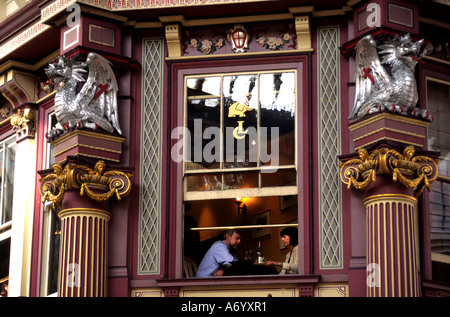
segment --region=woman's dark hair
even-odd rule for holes
[[[280,236],[283,237],[284,235],[288,235],[290,238],[290,245],[296,246],[297,244],[298,246],[298,229],[294,227],[287,227],[283,229],[282,229],[280,233]]]

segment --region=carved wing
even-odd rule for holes
[[[390,81],[390,77],[384,68],[381,64],[378,54],[376,50],[376,45],[375,41],[371,35],[368,35],[361,39],[356,46],[355,75],[355,84],[356,88],[355,93],[354,107],[348,119],[353,119],[360,116],[361,107],[373,91],[379,91],[387,87]]]
[[[89,69],[89,75],[79,94],[85,100],[80,100],[80,102],[89,102],[88,107],[97,107],[100,115],[102,115],[108,119],[114,129],[120,134],[122,134],[119,124],[119,117],[117,99],[118,85],[113,71],[108,60],[97,54],[92,52],[88,54],[86,62]],[[102,126],[100,120],[99,125],[112,132],[110,126],[109,129]]]

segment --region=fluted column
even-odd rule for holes
[[[80,164],[76,161],[69,161],[64,165],[58,163],[54,164],[54,173],[48,174],[41,179],[41,194],[44,201],[50,201],[61,210],[59,214],[61,221],[61,237],[58,282],[58,297],[107,297],[108,239],[108,227],[111,216],[108,210],[108,201],[114,197],[119,200],[131,192],[131,175],[117,170],[106,170],[106,162],[99,160],[92,170],[87,164]]]
[[[107,253],[108,245],[108,223],[110,219],[110,215],[107,211],[99,209],[81,208],[63,209],[59,214],[61,221],[61,239],[60,268],[58,282],[58,295],[61,297],[103,297],[107,296],[107,267],[108,257]]]
[[[366,281],[366,293],[367,297],[421,296],[420,287],[420,266],[418,218],[418,198],[426,187],[430,190],[430,184],[436,180],[438,174],[436,162],[431,154],[415,156],[415,148],[407,145],[401,153],[394,148],[382,145],[369,152],[362,147],[358,151],[359,158],[351,157],[341,164],[341,179],[348,189],[354,188],[365,192],[364,204],[366,209],[366,269],[368,273]]]
[[[369,274],[366,289],[368,297],[393,297],[400,296],[411,297],[420,296],[420,268],[418,238],[417,207],[417,199],[411,196],[402,194],[386,194],[371,195],[364,200],[366,211],[366,257]]]

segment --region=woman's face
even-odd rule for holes
[[[283,243],[285,247],[288,247],[290,244],[290,236],[286,235],[282,235],[284,236],[281,238]]]

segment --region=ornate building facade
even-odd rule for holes
[[[450,128],[450,44],[447,1],[359,0],[342,1],[256,0],[32,0],[7,2],[0,16],[0,138],[1,169],[0,278],[3,295],[38,297],[141,297],[244,296],[323,297],[448,296],[450,292]],[[237,227],[242,233],[234,272],[221,277],[194,277],[197,267],[213,242],[221,239],[224,231]],[[282,275],[266,266],[254,264],[256,249],[260,243],[266,260],[283,261],[289,250],[281,243],[280,232],[284,227],[298,228],[298,273]]]

